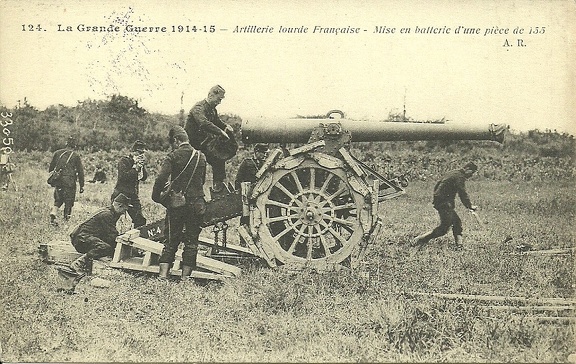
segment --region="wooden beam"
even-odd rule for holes
[[[116,263],[110,263],[110,266],[114,267],[114,268],[147,272],[159,274],[159,265],[143,266],[139,258],[132,258],[122,262]],[[224,280],[230,277],[228,276],[207,272],[200,271],[194,270],[196,271],[192,271],[191,277],[200,279],[215,280]],[[178,269],[172,269],[170,272],[171,275],[175,275],[177,276],[181,275],[181,271]]]
[[[522,252],[514,252],[509,255],[569,255],[574,253],[575,252],[575,248],[561,248],[559,249],[537,250],[533,250]]]
[[[241,274],[241,268],[213,259],[198,255],[197,258],[197,267],[221,274],[233,276],[237,276]],[[152,254],[161,255],[164,245],[161,243],[140,237],[136,237],[130,240],[118,239],[118,243],[129,246],[141,249],[147,252],[151,252]],[[176,252],[176,260],[182,260],[182,251],[181,249]]]

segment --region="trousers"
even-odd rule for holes
[[[198,247],[198,240],[201,230],[201,226],[205,209],[205,203],[203,198],[198,198],[190,204],[175,208],[171,208],[167,209],[165,220],[165,235],[166,239],[165,244],[159,259],[159,263],[166,263],[173,264],[180,243],[183,243],[182,264],[188,266],[195,267]]]
[[[114,252],[114,247],[95,236],[91,236],[86,234],[80,233],[72,238],[72,244],[79,253],[86,254],[88,259],[98,259],[107,256],[112,256]]]

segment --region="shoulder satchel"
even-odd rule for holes
[[[161,193],[160,196],[161,204],[168,208],[175,208],[184,206],[186,204],[185,193],[194,175],[199,161],[199,156],[197,159],[194,169],[186,187],[183,191],[174,191],[172,188],[174,183],[183,173],[191,162],[194,157],[197,153],[197,150],[194,150],[191,155],[190,159],[184,168]]]
[[[58,168],[58,165],[61,159],[65,152],[62,153],[58,159],[55,168],[51,171],[47,180],[47,182],[50,186],[55,187],[60,187],[62,183],[62,175],[64,167],[68,164],[73,154],[72,150],[66,162],[62,167]]]

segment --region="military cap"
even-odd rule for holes
[[[216,85],[211,88],[209,92],[210,95],[217,95],[222,94],[222,96],[225,92],[225,90],[220,85]]]
[[[119,193],[114,199],[114,202],[119,203],[125,206],[129,207],[133,207],[131,199],[124,194],[123,193]]]
[[[144,150],[148,147],[146,145],[143,141],[139,140],[137,140],[133,143],[132,150],[133,151]]]
[[[188,140],[188,136],[184,128],[178,125],[174,125],[170,130],[168,135],[169,139],[175,138],[179,140]]]
[[[270,149],[269,148],[268,144],[262,143],[256,143],[254,147],[254,152],[266,152]]]

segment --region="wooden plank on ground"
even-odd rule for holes
[[[241,274],[241,268],[209,258],[198,255],[197,258],[197,267],[208,270],[212,272],[218,273],[231,276],[237,276]],[[157,242],[141,237],[135,237],[129,241],[123,240],[119,240],[120,243],[144,250],[153,254],[160,255],[164,246],[162,243]],[[182,251],[180,248],[176,253],[176,260],[182,260]]]
[[[199,244],[206,246],[212,247],[221,250],[232,252],[239,254],[248,255],[255,255],[251,249],[237,245],[228,243],[224,246],[217,244],[211,239],[203,237],[199,237]]]
[[[141,262],[134,260],[128,259],[130,260],[117,263],[110,263],[110,266],[115,268],[122,269],[147,272],[159,274],[159,266],[155,265],[149,266],[142,266]],[[216,280],[224,280],[229,277],[224,275],[207,272],[197,271],[192,271],[191,277],[199,279]],[[181,275],[181,271],[178,269],[172,269],[170,274],[178,276]]]
[[[241,268],[210,258],[201,255],[197,255],[197,266],[204,269],[208,270],[212,272],[219,273],[224,275],[239,276],[241,273]]]

